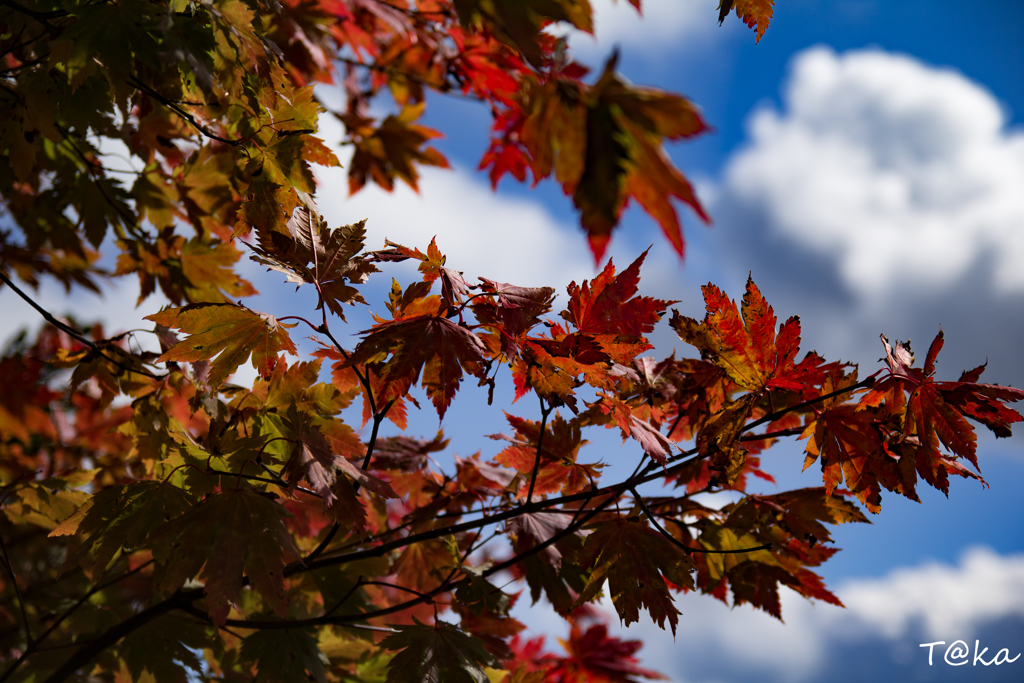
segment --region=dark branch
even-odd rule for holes
[[[554,406],[545,406],[544,399],[538,393],[541,409],[542,417],[538,439],[535,461],[531,477],[526,503],[528,505],[532,502],[532,498],[542,456],[543,441],[546,428],[546,420]]]
[[[116,366],[127,372],[138,374],[157,380],[164,379],[164,375],[155,375],[141,368],[134,368],[125,365],[106,354],[98,344],[86,338],[84,334],[69,325],[58,320],[19,288],[0,269],[0,280],[9,287],[33,308],[50,324],[67,334]]]

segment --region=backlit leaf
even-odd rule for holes
[[[170,308],[145,318],[158,324],[183,331],[190,335],[161,355],[158,362],[211,360],[208,383],[216,388],[243,363],[251,357],[253,367],[265,376],[269,375],[278,359],[278,352],[285,351],[293,355],[297,352],[285,329],[273,316],[230,304],[196,304],[176,309]]]
[[[283,522],[287,512],[283,507],[246,487],[238,487],[209,497],[161,529],[154,538],[154,556],[158,562],[158,588],[165,593],[173,592],[187,580],[197,578],[203,580],[208,611],[215,624],[223,624],[233,604],[239,605],[242,597],[243,574],[248,577],[267,604],[283,616],[287,610],[283,571],[286,559],[295,559],[299,553]]]
[[[691,573],[695,567],[689,557],[639,517],[626,517],[599,524],[586,539],[580,561],[582,565],[594,568],[577,604],[593,599],[598,596],[605,581],[617,613],[625,625],[639,621],[639,608],[646,608],[655,622],[662,628],[667,620],[674,634],[680,612],[674,605],[665,578],[678,586],[694,587]]]

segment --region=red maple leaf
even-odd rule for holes
[[[800,345],[800,325],[798,316],[791,317],[776,330],[777,318],[752,279],[748,278],[747,287],[741,309],[719,289],[710,283],[703,287],[707,313],[702,323],[675,312],[670,324],[682,340],[698,348],[703,356],[715,362],[741,387],[755,393],[768,389],[781,389],[799,391],[813,389],[824,380],[825,374],[821,368],[823,360],[814,353],[808,353],[800,363],[794,363]]]

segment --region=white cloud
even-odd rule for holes
[[[683,612],[675,638],[642,615],[641,622],[627,629],[616,627],[620,638],[642,640],[645,647],[639,652],[643,666],[661,671],[678,683],[709,680],[708,672],[714,670],[719,680],[742,680],[745,673],[754,670],[769,674],[767,680],[818,681],[838,647],[856,647],[871,639],[897,644],[901,639],[912,638],[910,653],[926,663],[927,652],[917,650],[917,636],[934,641],[972,640],[984,625],[1005,617],[1024,618],[1024,555],[1001,556],[985,547],[967,550],[956,567],[935,562],[916,567],[898,568],[883,578],[848,581],[835,590],[847,609],[807,600],[784,587],[781,592],[783,623],[746,605],[732,609],[707,596],[691,594],[677,597],[677,606]],[[524,596],[515,615],[536,632],[558,634],[565,628],[547,606],[528,607],[528,596]],[[604,609],[616,621],[610,603]]]
[[[646,51],[661,50],[718,28],[715,0],[642,0],[642,15],[626,0],[592,0],[591,4],[594,10],[595,36],[600,45],[608,47],[619,44]]]
[[[751,144],[731,160],[725,173],[725,194],[762,211],[777,231],[837,261],[843,283],[856,293],[876,300],[899,285],[916,289],[953,284],[984,258],[992,258],[991,285],[1000,293],[1024,292],[1024,192],[1024,133],[1007,130],[999,104],[988,91],[954,71],[930,67],[910,57],[869,49],[838,55],[827,47],[807,49],[795,59],[791,80],[783,98],[783,112],[763,109],[753,116],[750,128]]]
[[[436,237],[439,249],[447,256],[447,266],[464,272],[471,284],[479,276],[523,286],[554,286],[560,293],[569,282],[593,277],[595,270],[585,239],[578,228],[558,222],[536,201],[514,198],[495,193],[481,178],[457,169],[422,168],[418,194],[403,183],[397,183],[394,192],[388,193],[371,183],[353,197],[348,196],[345,168],[316,168],[318,207],[332,226],[367,218],[367,249],[383,248],[385,239],[425,251],[432,237]],[[340,130],[330,118],[321,116],[321,135],[326,140],[340,139]]]
[[[890,638],[900,637],[915,623],[921,623],[926,636],[947,641],[970,638],[982,623],[1010,616],[1024,616],[1024,555],[1002,557],[985,548],[973,548],[964,554],[959,568],[935,563],[916,568],[895,570],[886,579],[852,582],[845,585],[840,592],[852,618],[868,626],[875,632]]]

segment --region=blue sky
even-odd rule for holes
[[[912,340],[920,355],[941,327],[947,342],[939,361],[940,378],[956,379],[960,371],[988,361],[987,381],[1024,386],[1024,175],[1024,2],[933,0],[781,0],[761,44],[734,16],[718,27],[715,0],[646,0],[643,21],[625,1],[595,0],[597,37],[571,35],[573,54],[598,70],[615,45],[621,50],[620,69],[634,82],[683,93],[700,105],[714,133],[669,149],[674,161],[696,184],[715,222],[710,229],[681,207],[689,253],[680,263],[645,213],[629,210],[609,252],[621,268],[654,244],[643,273],[645,293],[675,300],[686,315],[701,316],[700,286],[711,280],[737,298],[750,272],[780,316],[802,315],[805,349],[860,363],[866,375],[879,367],[880,335]],[[645,640],[644,663],[683,683],[765,680],[1023,680],[1024,659],[998,666],[948,666],[937,646],[932,667],[919,643],[962,640],[1016,655],[1024,643],[1024,436],[998,441],[983,433],[978,456],[991,490],[967,480],[953,481],[949,497],[927,493],[921,505],[886,495],[874,524],[838,528],[836,544],[844,549],[822,571],[848,607],[845,611],[786,595],[783,625],[743,607],[733,610],[698,595],[679,598],[684,615],[676,639],[643,623],[622,633]],[[349,199],[343,172],[320,173],[319,204],[333,225],[368,217],[371,249],[390,239],[423,248],[435,234],[449,264],[467,273],[523,285],[559,285],[593,276],[594,268],[568,198],[550,182],[533,189],[506,178],[494,194],[476,166],[486,145],[489,114],[476,104],[436,98],[429,103],[426,123],[447,134],[438,144],[455,170],[424,172],[419,197],[403,187],[390,195],[371,188]],[[479,435],[507,430],[498,411],[482,408],[479,394],[467,389],[444,421],[455,453],[493,456],[501,446]],[[66,300],[56,288],[44,288],[40,298],[52,309],[92,310],[123,329],[162,303],[153,299],[134,312],[135,287],[111,289],[104,304],[83,294]],[[311,310],[315,302],[252,264],[244,269],[265,295],[251,305],[279,316]],[[780,445],[763,458],[783,488],[819,485],[813,471],[800,475],[800,445]],[[519,615],[532,628],[559,637],[565,629],[542,605],[529,609],[524,595]],[[4,289],[0,303],[11,330],[38,320]],[[590,446],[615,471],[633,469],[613,437]],[[687,349],[665,328],[654,337],[661,355]],[[432,411],[414,418],[410,433],[431,436],[438,426]],[[367,300],[380,301],[391,272],[368,290]],[[341,134],[325,120],[321,131],[332,144]],[[533,404],[511,408],[532,419]],[[409,270],[393,272],[407,283]]]

